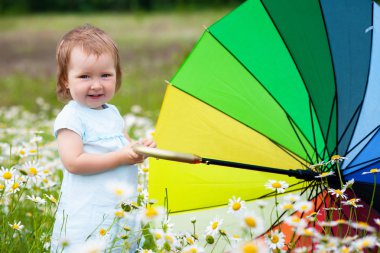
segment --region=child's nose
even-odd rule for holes
[[[101,87],[101,81],[98,79],[94,79],[91,86],[91,89],[100,89]]]

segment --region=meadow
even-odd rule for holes
[[[118,106],[122,114],[128,113],[132,105],[138,104],[143,107],[145,111],[150,112],[153,119],[157,117],[166,86],[165,80],[170,80],[175,73],[207,26],[209,26],[227,13],[229,9],[176,12],[128,13],[59,14],[46,14],[42,15],[34,14],[17,16],[0,16],[0,79],[1,95],[0,106],[21,105],[31,111],[38,112],[38,106],[35,101],[39,96],[55,109],[64,106],[55,98],[55,51],[57,43],[63,34],[74,27],[87,23],[97,26],[107,31],[118,44],[121,57],[123,76],[122,88],[112,102]]]

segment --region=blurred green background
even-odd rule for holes
[[[39,106],[36,102],[36,98],[42,98],[55,108],[60,108],[64,105],[57,101],[55,94],[55,51],[57,43],[63,34],[74,27],[88,22],[105,30],[118,43],[121,56],[123,72],[123,81],[122,88],[111,102],[117,105],[122,114],[128,113],[132,105],[141,105],[144,111],[149,111],[152,119],[156,119],[162,102],[166,85],[165,80],[170,80],[181,65],[205,29],[238,5],[241,1],[166,1],[126,1],[116,0],[100,1],[58,0],[54,1],[0,0],[0,89],[1,93],[0,106],[22,105],[28,110],[35,112],[39,111]]]

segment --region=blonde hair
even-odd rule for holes
[[[69,89],[67,88],[68,76],[68,67],[70,60],[71,51],[76,47],[81,47],[84,52],[90,55],[91,54],[98,56],[106,52],[111,54],[114,60],[116,72],[116,90],[120,89],[121,81],[121,73],[120,60],[117,45],[104,31],[89,24],[85,24],[70,31],[64,35],[59,43],[56,51],[57,71],[57,75],[56,92],[58,99],[65,102],[72,99]]]

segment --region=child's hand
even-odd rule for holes
[[[154,140],[150,139],[143,139],[143,140],[138,143],[140,143],[146,147],[155,148],[156,146],[156,142],[155,144]]]
[[[141,142],[137,142],[133,141],[135,142],[131,142],[126,146],[119,150],[120,155],[121,159],[121,164],[134,164],[143,162],[145,158],[144,156],[137,153],[131,147],[137,143],[140,144],[144,144]]]

